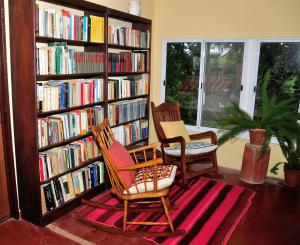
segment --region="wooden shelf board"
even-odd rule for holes
[[[96,102],[91,104],[87,104],[74,107],[72,107],[64,109],[55,110],[43,112],[39,112],[37,113],[38,117],[44,117],[56,114],[58,114],[75,110],[86,108],[92,107],[100,105],[104,105],[106,103],[103,101],[99,102]]]
[[[134,96],[123,98],[118,99],[114,99],[108,100],[108,103],[110,103],[126,100],[131,100],[140,98],[144,98],[149,96],[149,94],[145,94],[145,95]]]
[[[131,50],[136,50],[147,51],[151,50],[149,48],[145,48],[137,47],[129,46],[114,44],[108,44],[108,48],[114,49],[118,49]]]
[[[51,144],[48,145],[40,148],[38,149],[40,153],[41,152],[42,152],[55,147],[63,146],[69,144],[74,141],[79,140],[83,138],[85,138],[92,135],[91,131],[86,134],[80,135],[73,137],[70,138],[60,142],[59,143]]]
[[[146,115],[145,117],[143,117],[135,119],[125,122],[114,125],[109,126],[112,128],[127,124],[132,123],[132,122],[144,119],[147,119]]]
[[[98,72],[96,73],[89,73],[71,74],[58,74],[40,75],[36,75],[36,80],[38,81],[55,80],[76,79],[84,78],[101,77],[105,75],[105,73],[103,72]]]
[[[141,72],[108,72],[108,76],[123,76],[134,75],[149,74],[149,72],[145,71]]]
[[[80,46],[103,46],[106,44],[104,43],[98,43],[85,41],[73,40],[58,38],[50,37],[40,36],[36,36],[36,42],[44,43],[57,42],[65,42],[69,45]]]

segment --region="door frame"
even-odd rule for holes
[[[5,162],[7,183],[8,195],[10,210],[10,217],[19,218],[18,198],[17,194],[15,172],[12,144],[13,142],[12,140],[10,112],[9,96],[9,92],[7,72],[7,65],[6,46],[5,23],[4,0],[0,0],[0,50],[1,48],[0,55],[0,74],[0,94],[1,98],[0,105],[0,121],[2,124],[2,128],[4,155]]]

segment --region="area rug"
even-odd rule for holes
[[[205,244],[226,244],[234,230],[251,205],[255,192],[251,190],[241,187],[227,184],[220,181],[216,181],[201,177],[201,178],[192,181],[190,189],[184,189],[175,185],[171,188],[170,195],[170,203],[178,205],[178,208],[172,211],[171,216],[175,229],[185,230],[185,234],[175,237],[143,237],[155,244],[196,244],[200,245]],[[113,211],[100,208],[95,208],[85,205],[78,210],[78,214],[89,221],[94,221],[108,226],[121,228],[123,223],[123,211]],[[164,213],[159,212],[155,213],[128,213],[128,221],[166,221]],[[112,195],[110,190],[96,197],[94,201],[100,202],[115,206],[120,204],[120,201]],[[169,227],[165,226],[147,226],[127,225],[128,229],[135,231],[149,231],[153,232],[162,231],[169,231]]]

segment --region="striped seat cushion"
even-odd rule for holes
[[[217,148],[217,145],[205,142],[189,142],[191,143],[186,143],[185,154],[188,155],[194,155],[206,153],[213,151]],[[167,155],[176,156],[181,156],[181,146],[180,144],[176,144],[176,145],[168,147],[165,147],[164,150]]]

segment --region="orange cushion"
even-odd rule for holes
[[[133,160],[128,152],[123,145],[118,142],[119,141],[114,141],[111,146],[108,150],[108,154],[111,158],[112,162],[117,168],[120,167],[128,166],[133,165],[135,164]],[[118,173],[122,178],[124,182],[126,187],[128,188],[133,184],[134,180],[130,172],[131,171],[118,171]],[[135,176],[135,172],[133,172],[133,176]]]

